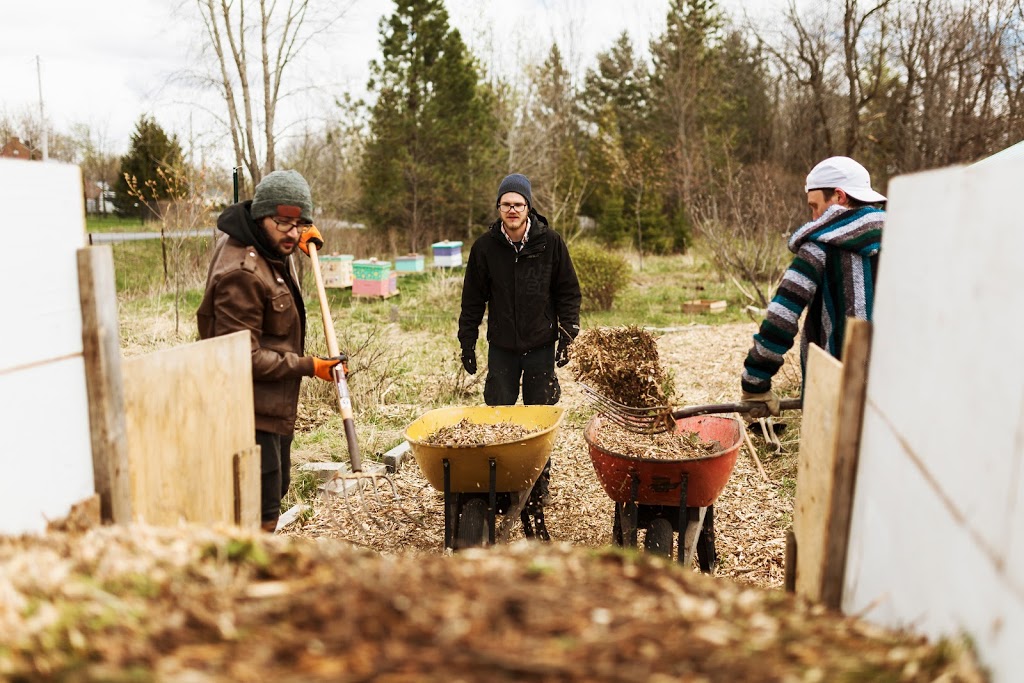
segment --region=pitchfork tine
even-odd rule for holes
[[[584,383],[579,383],[585,395],[598,409],[601,413],[620,426],[629,431],[640,434],[656,434],[669,431],[673,428],[674,422],[671,415],[671,406],[640,407],[630,406],[620,403],[602,394]]]

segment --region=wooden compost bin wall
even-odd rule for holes
[[[1024,174],[1024,158],[1012,158],[894,178],[889,187],[889,211],[883,241],[870,362],[843,595],[843,610],[889,626],[906,626],[933,637],[968,633],[995,681],[1021,681],[1024,635],[1024,356],[1022,352],[1024,297],[1024,230],[1013,202]]]
[[[125,415],[135,519],[154,524],[175,524],[181,521],[208,523],[236,521],[234,455],[252,450],[255,436],[249,333],[238,333],[127,359],[123,363]],[[252,478],[248,478],[248,488],[242,495],[251,495]]]
[[[3,399],[0,421],[4,441],[0,454],[4,470],[0,480],[0,535],[45,531],[47,522],[66,516],[73,505],[94,496],[92,452],[79,294],[77,252],[85,244],[81,173],[75,165],[0,159],[0,186],[5,197],[4,218],[8,235],[42,234],[46,236],[9,258],[0,272],[0,286],[6,293],[0,342],[0,395]]]

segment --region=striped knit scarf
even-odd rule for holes
[[[770,390],[772,379],[782,364],[784,355],[792,346],[799,328],[800,316],[807,310],[801,347],[801,362],[805,360],[808,343],[816,343],[836,358],[840,358],[847,317],[871,320],[881,236],[886,214],[873,206],[851,209],[833,205],[821,217],[802,226],[791,236],[788,247],[796,255],[784,275],[746,359],[741,384],[745,392],[760,393]]]

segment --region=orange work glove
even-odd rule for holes
[[[334,382],[332,369],[340,363],[342,364],[343,371],[348,377],[347,356],[343,355],[339,355],[331,358],[326,358],[315,356],[313,357],[314,367],[314,375],[322,380],[330,382]]]
[[[314,225],[310,225],[301,235],[298,242],[299,249],[309,257],[309,242],[316,246],[318,252],[323,248],[324,244],[322,237],[319,231]]]

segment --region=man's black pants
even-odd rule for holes
[[[281,501],[287,492],[290,484],[290,448],[293,437],[256,430],[256,441],[261,449],[261,519],[263,523],[276,521],[280,515]]]
[[[487,405],[514,405],[519,397],[520,383],[522,388],[522,396],[524,405],[554,405],[560,399],[560,387],[555,371],[555,343],[524,353],[519,353],[503,349],[490,345],[488,353],[488,371],[484,388],[484,398]]]
[[[485,381],[484,398],[487,405],[514,405],[518,399],[521,381],[523,405],[553,405],[558,402],[561,392],[554,365],[556,345],[552,344],[524,353],[519,353],[489,346],[488,357],[488,373]],[[535,485],[531,499],[535,510],[540,511],[540,502],[548,493],[550,477],[550,458]]]

